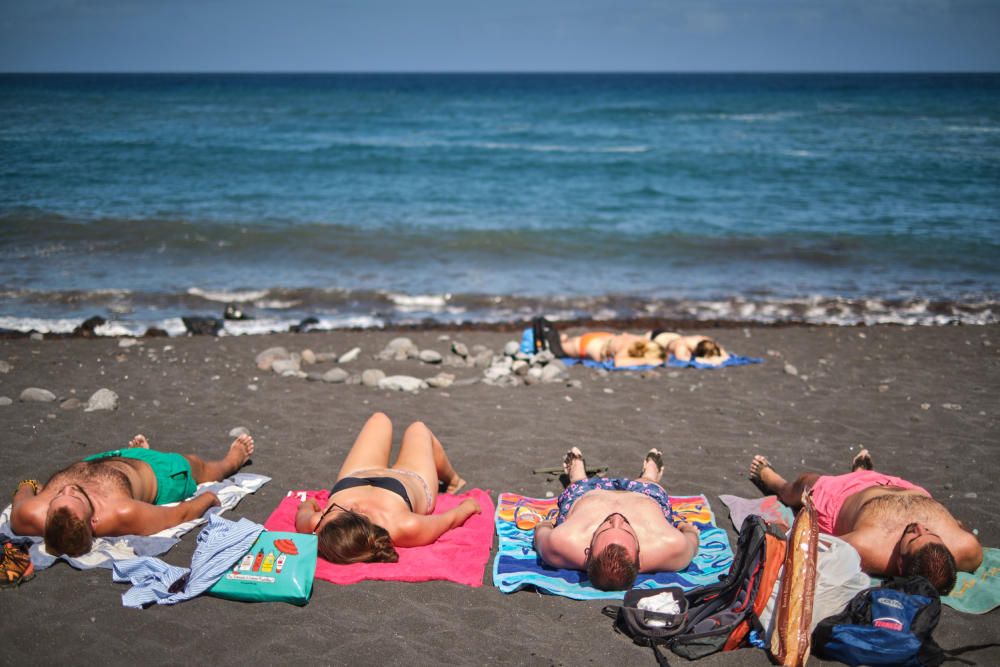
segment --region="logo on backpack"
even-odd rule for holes
[[[895,599],[886,597],[879,597],[877,601],[882,604],[899,610],[903,609],[903,604],[899,601]]]
[[[885,617],[881,618],[873,619],[872,625],[877,628],[885,629],[900,632],[904,629],[904,625],[899,619],[890,617]]]

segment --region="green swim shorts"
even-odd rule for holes
[[[145,462],[151,467],[157,482],[157,493],[153,504],[160,505],[181,501],[193,495],[197,487],[189,462],[182,455],[141,448],[129,448],[109,451],[84,458],[87,462],[110,458],[130,458]]]

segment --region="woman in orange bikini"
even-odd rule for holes
[[[661,365],[666,359],[666,350],[656,343],[645,337],[628,333],[588,332],[576,337],[561,336],[560,341],[566,356],[602,361],[613,361],[616,367],[648,365]]]

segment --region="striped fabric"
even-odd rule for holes
[[[124,607],[141,608],[154,603],[164,605],[174,604],[196,597],[216,583],[251,547],[263,529],[262,525],[244,519],[234,522],[212,514],[208,520],[208,524],[199,534],[190,569],[172,566],[156,558],[143,557],[122,561],[116,561],[113,565],[113,580],[118,583],[131,582],[134,586],[122,595]]]

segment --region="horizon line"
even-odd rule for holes
[[[269,70],[237,69],[199,70],[169,69],[127,70],[0,70],[0,75],[278,75],[282,74],[299,75],[742,75],[891,75],[929,75],[952,74],[993,75],[1000,74],[1000,70],[947,69],[935,70],[902,69],[896,70],[889,69],[853,70],[821,69],[799,70],[764,69],[758,70],[743,69],[723,70],[562,70],[415,70],[311,70],[281,69]]]

